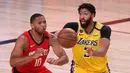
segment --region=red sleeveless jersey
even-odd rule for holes
[[[27,31],[22,34],[23,35],[27,38],[28,42],[28,47],[27,52],[26,50],[23,54],[23,56],[29,56],[34,54],[36,49],[41,48],[44,50],[44,55],[39,57],[38,58],[33,60],[22,66],[18,67],[16,67],[17,70],[22,73],[43,73],[47,70],[49,70],[43,65],[46,59],[49,52],[49,46],[50,48],[49,43],[49,36],[47,31],[44,32],[44,36],[42,42],[41,40],[41,44],[40,42],[39,44],[35,42],[35,41],[32,37],[30,31]]]

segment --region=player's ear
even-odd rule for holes
[[[92,18],[96,17],[95,16],[94,12],[93,14],[92,12]]]
[[[30,24],[32,29],[33,27],[34,29],[34,24]]]
[[[96,14],[97,13],[92,13],[92,17],[94,18]]]

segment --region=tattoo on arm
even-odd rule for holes
[[[50,45],[53,46],[54,46],[55,43],[56,45],[56,41],[57,41],[55,36],[52,34],[50,36]]]
[[[50,38],[52,39],[55,38],[54,34],[53,36],[52,34]]]

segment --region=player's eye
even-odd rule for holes
[[[39,24],[43,23],[41,22],[37,23]]]
[[[84,13],[79,12],[79,15],[82,15]]]
[[[84,15],[88,15],[89,13],[88,12],[84,12]]]
[[[46,21],[43,21],[43,23],[46,23]]]
[[[86,12],[80,12],[79,15],[88,15],[90,13]]]

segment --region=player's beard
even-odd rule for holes
[[[91,19],[91,17],[87,19],[84,24],[82,24],[82,20],[86,20],[85,19],[81,19],[80,22],[82,28],[86,28],[90,25]]]

